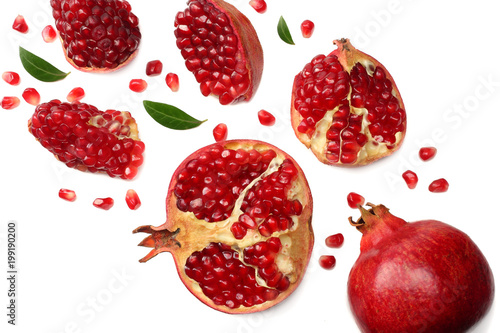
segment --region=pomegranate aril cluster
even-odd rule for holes
[[[212,94],[219,97],[219,101],[223,106],[237,101],[248,89],[250,85],[250,78],[249,73],[240,50],[238,37],[234,32],[227,15],[204,0],[194,0],[189,2],[187,9],[177,14],[175,20],[175,34],[177,46],[181,51],[187,69],[193,73],[200,86],[201,93],[205,96]]]

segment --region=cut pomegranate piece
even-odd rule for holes
[[[305,20],[301,23],[301,27],[300,25],[302,36],[305,38],[310,38],[312,35],[314,31],[315,26],[313,22],[309,20]]]
[[[327,56],[319,55],[313,58],[295,78],[292,92],[291,113],[292,125],[298,139],[311,150],[320,161],[326,164],[344,166],[352,166],[365,165],[391,154],[400,147],[406,132],[406,114],[402,99],[392,77],[382,64],[370,56],[354,48],[347,39],[333,41],[339,47]]]
[[[249,4],[254,10],[261,14],[266,12],[267,8],[267,4],[265,0],[250,0]]]
[[[329,270],[333,269],[336,263],[336,258],[332,255],[321,255],[319,259],[319,263],[322,268]]]
[[[98,208],[105,210],[108,210],[113,207],[114,203],[114,201],[112,198],[108,197],[106,198],[97,198],[93,201],[93,205]]]
[[[445,192],[448,190],[449,186],[449,184],[447,180],[443,178],[442,178],[432,181],[428,188],[430,192],[436,193],[440,193]]]
[[[177,92],[179,89],[179,79],[177,74],[173,73],[168,73],[166,76],[165,80],[167,85],[173,92]]]
[[[272,114],[265,110],[260,110],[258,113],[258,118],[260,123],[265,126],[271,126],[275,124],[276,119]]]
[[[132,210],[136,210],[141,206],[141,202],[139,197],[135,190],[131,189],[129,189],[126,193],[126,197],[125,199],[128,207]]]
[[[65,189],[64,190],[63,188],[59,190],[59,194],[58,194],[61,199],[72,202],[76,200],[76,195],[74,191],[73,190]]]
[[[339,233],[326,237],[325,242],[326,246],[330,247],[331,248],[338,248],[342,246],[344,241],[344,237],[343,234]]]
[[[22,96],[23,98],[27,103],[35,106],[39,104],[40,102],[40,95],[36,89],[32,88],[27,88],[23,91]]]
[[[347,196],[347,202],[350,208],[356,209],[358,206],[359,205],[364,205],[365,199],[364,197],[354,192],[350,192]]]
[[[57,36],[57,32],[56,31],[52,26],[53,25],[47,25],[42,31],[42,37],[45,42],[50,43],[54,42]]]
[[[130,179],[134,178],[143,160],[144,143],[139,140],[137,125],[134,119],[129,112],[112,110],[100,111],[94,106],[83,103],[63,103],[57,99],[38,105],[28,123],[28,129],[43,146],[69,167],[83,171],[98,172],[106,172],[109,176]]]
[[[221,105],[250,100],[257,89],[260,82],[263,68],[263,51],[255,30],[248,18],[230,4],[222,0],[189,0],[187,9],[176,14],[175,22],[175,36],[177,40],[177,46],[180,50],[188,70],[193,73],[204,96],[212,95],[217,96]]]
[[[414,189],[417,185],[418,181],[418,177],[415,172],[414,172],[410,170],[406,170],[402,175],[403,178],[407,185],[409,189]]]
[[[140,261],[144,262],[162,252],[170,252],[173,256],[179,276],[187,288],[201,301],[214,309],[228,313],[246,313],[264,310],[282,301],[296,289],[304,275],[311,253],[314,239],[311,225],[312,199],[308,184],[302,171],[293,159],[281,150],[264,142],[245,140],[233,140],[205,147],[193,153],[184,160],[172,176],[166,201],[167,221],[161,227],[145,226],[137,228],[133,233],[142,232],[151,234],[138,245],[154,248]],[[267,223],[272,232],[268,235],[261,233],[259,227]],[[238,230],[244,231],[241,236]]]
[[[72,0],[51,0],[52,12],[55,22],[55,26],[59,33],[65,53],[66,58],[71,65],[82,71],[107,72],[121,68],[131,61],[136,56],[141,38],[138,19],[131,11],[131,6],[127,1],[117,0],[109,0],[105,1],[97,0],[78,1]]]
[[[20,81],[20,77],[18,73],[10,71],[5,71],[7,72],[2,73],[2,79],[9,84],[15,86],[19,85]]]
[[[146,75],[149,76],[156,76],[161,74],[163,67],[163,65],[161,61],[159,60],[152,60],[154,61],[149,61],[146,66]]]
[[[22,15],[18,15],[15,19],[13,24],[12,27],[15,30],[22,33],[27,33],[29,29],[27,24],[23,16]]]
[[[227,125],[223,123],[221,123],[214,127],[213,131],[213,135],[216,142],[218,142],[226,140],[228,133]]]
[[[142,79],[132,79],[129,84],[130,91],[131,90],[135,92],[140,93],[146,90],[148,85],[146,81]]]
[[[74,88],[69,92],[67,96],[67,100],[71,103],[76,101],[80,101],[84,96],[85,98],[85,93],[84,89],[80,87],[75,87],[77,88]]]
[[[2,98],[1,105],[2,108],[8,110],[16,108],[18,105],[19,107],[20,102],[19,98],[14,96],[6,96]]]
[[[427,161],[432,159],[436,155],[437,149],[433,147],[422,147],[419,151],[419,156],[423,161]]]

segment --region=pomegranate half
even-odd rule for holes
[[[246,313],[264,310],[284,300],[296,289],[303,277],[310,258],[314,239],[311,223],[312,211],[312,196],[306,179],[299,165],[283,151],[267,143],[248,140],[232,140],[209,145],[193,153],[183,161],[172,176],[166,200],[167,221],[159,227],[142,226],[133,231],[151,234],[138,245],[154,248],[151,252],[139,261],[144,262],[162,252],[170,252],[173,256],[179,276],[184,284],[200,301],[217,310],[228,313]]]

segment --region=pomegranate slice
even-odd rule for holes
[[[69,167],[83,171],[98,172],[106,172],[109,176],[130,179],[134,178],[143,160],[144,143],[139,140],[137,125],[134,119],[129,112],[112,110],[100,111],[94,106],[83,103],[63,103],[57,99],[38,105],[28,123],[28,129],[43,146]]]
[[[319,55],[313,58],[295,78],[292,93],[291,111],[292,125],[299,140],[310,149],[321,162],[332,165],[349,166],[365,165],[391,154],[401,145],[406,131],[406,114],[400,94],[392,77],[382,64],[370,56],[354,48],[347,39],[333,41],[338,48],[327,56]]]
[[[251,23],[247,17],[230,4],[222,0],[189,0],[187,9],[177,14],[175,20],[175,36],[177,40],[177,46],[180,50],[188,70],[194,74],[204,96],[213,95],[218,97],[220,103],[224,105],[244,100],[250,100],[260,83],[263,67],[263,51],[257,35]]]
[[[170,252],[173,256],[180,278],[185,285],[200,301],[217,310],[228,313],[246,313],[264,310],[282,301],[296,289],[304,274],[311,255],[314,237],[311,226],[312,198],[307,181],[301,169],[293,159],[281,150],[264,142],[245,140],[234,140],[210,145],[195,152],[185,159],[175,172],[170,183],[166,201],[167,221],[160,227],[142,226],[133,231],[150,233],[139,245],[154,248],[140,262],[145,262],[162,252]],[[278,228],[265,236],[258,228],[271,220],[278,221]],[[243,238],[239,239],[232,230],[234,225],[240,225],[246,232]]]

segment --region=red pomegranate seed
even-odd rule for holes
[[[146,81],[142,79],[132,79],[129,84],[129,88],[133,91],[139,93],[145,91],[147,87],[148,86]]]
[[[402,175],[402,176],[406,183],[409,189],[413,189],[416,187],[418,180],[417,174],[410,170],[406,170]]]
[[[77,88],[74,88],[69,92],[67,96],[67,100],[70,102],[80,101],[85,95],[85,93],[84,89],[80,87],[75,87]]]
[[[106,198],[98,198],[94,200],[93,205],[96,207],[104,210],[108,210],[113,207],[114,203],[114,201],[112,198],[108,197]]]
[[[131,189],[129,189],[126,193],[126,197],[125,199],[128,206],[131,210],[135,210],[139,208],[141,206],[141,202],[139,197],[135,190]]]
[[[172,73],[168,73],[166,76],[165,80],[167,85],[173,92],[177,92],[179,89],[179,79],[177,74]]]
[[[20,76],[16,72],[8,71],[7,71],[2,74],[2,79],[9,84],[15,86],[19,84],[20,82]]]
[[[330,247],[331,248],[338,248],[342,246],[344,241],[344,239],[343,234],[339,233],[326,237],[325,242],[326,246]]]
[[[36,89],[32,88],[26,88],[22,94],[23,99],[28,103],[35,106],[39,104],[40,102],[40,95]]]
[[[54,42],[57,36],[56,30],[50,25],[47,25],[42,31],[42,37],[45,42],[50,43]]]
[[[348,194],[347,199],[348,204],[351,208],[355,209],[359,206],[357,205],[363,205],[365,201],[365,198],[362,196],[354,192],[352,192]]]
[[[60,189],[59,192],[59,197],[64,200],[72,202],[76,200],[76,195],[74,191],[73,190],[65,189]]]
[[[272,114],[267,111],[263,110],[260,110],[258,113],[259,122],[263,125],[266,126],[271,126],[275,124],[276,119]]]
[[[312,36],[315,26],[313,22],[309,20],[304,20],[301,24],[301,31],[304,38],[309,38]]]
[[[446,192],[448,189],[449,188],[449,184],[446,179],[442,178],[435,180],[429,185],[429,191],[435,193],[439,193]]]
[[[213,135],[216,142],[220,142],[221,141],[226,140],[228,132],[227,125],[223,123],[219,123],[213,130]]]
[[[15,20],[12,27],[13,29],[22,33],[27,33],[28,31],[28,26],[23,16],[22,15],[18,15]]]
[[[321,255],[319,259],[319,263],[322,268],[330,270],[333,269],[336,263],[336,260],[334,256],[332,255]]]
[[[148,61],[146,68],[146,75],[149,76],[156,76],[162,73],[163,65],[161,61],[159,60]]]
[[[267,3],[263,0],[251,0],[249,3],[257,12],[261,14],[267,11]]]
[[[431,160],[435,155],[437,151],[437,149],[433,147],[424,147],[419,150],[419,155],[422,160],[425,161]]]
[[[4,109],[8,110],[16,108],[18,105],[19,107],[20,102],[19,98],[11,96],[6,96],[5,98],[4,96],[1,102],[1,107]]]

